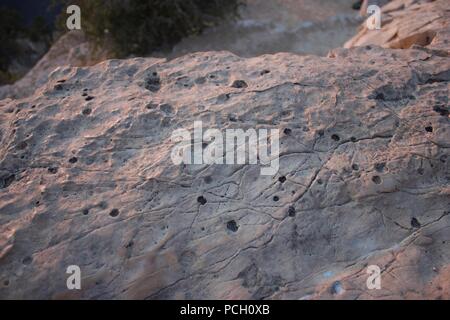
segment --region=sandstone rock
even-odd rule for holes
[[[357,46],[372,45],[377,45],[389,48],[409,48],[414,45],[427,46],[429,45],[434,46],[437,31],[444,32],[449,29],[450,19],[449,3],[448,0],[438,0],[434,1],[420,0],[394,0],[382,7],[382,28],[379,30],[369,30],[365,24],[361,27],[361,31],[353,38],[348,41],[345,45],[346,48]],[[448,43],[445,48],[448,50]]]
[[[86,299],[337,299],[450,298],[450,246],[449,83],[448,30],[439,30],[432,43],[442,43],[441,50],[426,46],[400,50],[371,46],[333,50],[328,57],[301,56],[284,53],[245,59],[226,52],[208,52],[187,55],[171,61],[151,58],[106,61],[91,67],[59,67],[29,98],[0,100],[0,298]],[[169,157],[174,144],[170,136],[177,128],[191,128],[197,119],[209,128],[280,128],[280,169],[276,176],[261,176],[259,165],[174,165]],[[66,268],[78,264],[82,273],[82,290],[68,291]],[[366,285],[369,265],[378,265],[381,271],[381,290],[369,290]],[[241,80],[246,86],[231,86]]]

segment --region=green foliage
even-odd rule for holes
[[[189,35],[198,34],[207,27],[214,25],[222,18],[235,13],[240,0],[106,0],[72,0],[68,2],[61,0],[67,4],[78,4],[81,9],[81,16],[82,28],[88,36],[102,46],[107,46],[114,52],[117,57],[124,57],[130,55],[144,55],[158,49],[169,48],[184,37]]]

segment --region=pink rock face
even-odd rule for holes
[[[143,58],[105,61],[92,67],[60,67],[49,74],[48,81],[27,98],[0,100],[0,298],[91,299],[450,299],[450,252],[450,148],[448,27],[441,27],[428,46],[400,50],[370,46],[333,50],[327,58],[283,53],[246,59],[226,52],[206,52],[187,55],[174,60]],[[174,165],[169,157],[174,144],[170,136],[177,128],[189,128],[200,119],[207,128],[280,128],[280,169],[276,176],[261,176],[259,165]],[[81,268],[81,290],[68,290],[66,269],[73,264]],[[377,266],[381,270],[380,289],[368,288],[368,267]],[[239,79],[247,86],[231,86]]]

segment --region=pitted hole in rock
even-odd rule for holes
[[[4,287],[8,287],[10,283],[10,281],[6,279],[6,280],[3,281],[3,283]]]
[[[323,180],[319,178],[317,181],[318,184],[321,185],[323,184]]]
[[[204,198],[206,197],[200,196],[197,198],[197,202],[201,205],[205,205],[207,202],[208,201]]]
[[[77,162],[78,161],[77,157],[72,157],[69,159],[69,163],[73,164]]]
[[[174,108],[172,107],[173,106],[167,103],[164,103],[159,106],[159,109],[166,114],[173,114],[174,112]]]
[[[206,149],[208,147],[208,143],[204,142],[202,142],[202,149]]]
[[[317,134],[319,137],[323,137],[324,135],[324,130],[319,130],[318,129]]]
[[[82,95],[83,97],[87,97],[88,95],[88,93],[87,92],[83,92]]]
[[[282,177],[279,177],[278,181],[281,183],[284,183],[286,181],[286,177],[284,176],[280,176]]]
[[[94,99],[94,97],[92,96],[87,96],[85,99],[85,101],[90,101]]]
[[[351,136],[350,141],[354,143],[354,142],[358,142],[357,141],[356,137],[352,137]]]
[[[28,145],[27,142],[23,141],[24,142],[20,142],[17,146],[18,151],[19,150],[23,150],[27,148]]]
[[[273,199],[274,202],[278,202],[279,201],[279,197],[278,196],[274,196]]]
[[[229,119],[230,122],[236,122],[237,120],[236,116],[234,115],[229,115],[228,119]]]
[[[146,105],[146,109],[152,110],[150,109],[155,109],[159,106],[156,104],[151,102]]]
[[[106,201],[101,201],[98,205],[99,208],[104,210],[105,209],[109,206],[108,205]]]
[[[448,117],[450,113],[450,111],[446,109],[443,105],[435,105],[433,108],[433,110],[441,115],[441,116]]]
[[[266,69],[264,71],[263,69],[260,73],[261,76],[268,74],[272,71]]]
[[[14,182],[16,178],[14,174],[11,174],[7,175],[0,177],[0,189],[7,188]]]
[[[296,213],[296,211],[294,207],[293,206],[289,206],[288,211],[288,216],[290,217],[294,217]]]
[[[340,139],[339,135],[335,134],[334,133],[331,137],[331,139],[337,142],[341,140]]]
[[[333,295],[338,295],[343,293],[344,291],[344,289],[341,282],[340,281],[336,281],[331,285],[330,289],[330,293]]]
[[[235,88],[239,88],[239,89],[243,88],[247,88],[248,87],[247,83],[243,80],[236,80],[232,83],[231,87]]]
[[[206,78],[204,77],[199,77],[195,79],[194,82],[199,85],[204,84],[206,82]]]
[[[357,171],[359,170],[359,165],[355,163],[353,164],[352,165],[352,170]]]
[[[420,175],[424,175],[424,169],[423,168],[419,168],[418,170],[417,168],[417,173]]]
[[[285,135],[289,136],[290,134],[291,136],[292,130],[289,128],[285,128],[283,131]]]
[[[135,242],[131,241],[127,243],[125,247],[125,248],[129,249],[129,248],[133,247],[134,243]]]
[[[443,163],[446,163],[448,158],[448,156],[447,155],[443,155],[440,157],[440,161]]]
[[[425,131],[429,133],[432,133],[433,131],[433,127],[431,126],[427,126],[426,128],[425,126]]]
[[[157,92],[160,90],[161,86],[161,81],[159,76],[157,72],[152,72],[150,76],[149,75],[145,81],[145,88],[150,91],[153,92]]]
[[[227,229],[233,232],[237,232],[239,228],[239,227],[236,222],[235,220],[232,220],[228,221],[226,225]]]
[[[83,115],[87,115],[86,116],[91,114],[92,110],[91,108],[84,108],[82,112]]]
[[[88,215],[89,214],[89,210],[90,209],[87,208],[83,209],[82,214],[84,215]]]
[[[373,176],[372,179],[373,182],[378,185],[382,183],[382,179],[378,176]]]
[[[411,220],[411,222],[410,222],[412,227],[417,229],[421,227],[421,223],[419,222],[417,218],[413,217]]]
[[[204,182],[207,184],[213,183],[212,182],[212,177],[211,176],[207,176],[204,178]]]
[[[25,265],[30,265],[32,263],[33,259],[31,256],[28,256],[26,257],[22,260],[22,263]]]
[[[376,163],[374,167],[376,171],[381,173],[382,172],[384,171],[386,164],[384,163]]]
[[[109,214],[111,217],[117,217],[119,214],[120,213],[118,209],[115,208],[111,210]]]
[[[56,174],[58,172],[58,168],[56,167],[49,167],[48,170],[48,172],[52,174]]]

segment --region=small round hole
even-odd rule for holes
[[[111,210],[109,215],[112,217],[117,217],[119,214],[119,210],[117,209],[113,209]]]
[[[372,180],[375,184],[381,184],[382,181],[380,177],[378,176],[374,176],[373,175]]]

